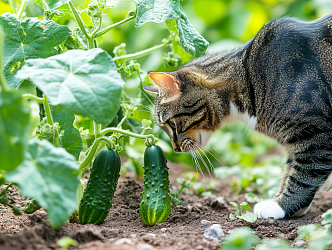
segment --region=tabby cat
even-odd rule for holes
[[[152,72],[148,74],[156,86],[150,86],[146,88],[149,92],[156,94],[156,120],[159,125],[169,136],[176,152],[186,152],[206,144],[212,132],[220,127],[223,123],[238,120],[245,122],[251,128],[277,140],[288,151],[288,158],[279,191],[273,199],[262,201],[255,205],[254,212],[261,218],[273,217],[277,219],[305,214],[317,190],[328,177],[332,169],[332,13],[315,21],[305,22],[290,18],[283,18],[271,21],[264,26],[255,37],[242,46],[231,51],[204,55],[171,72]]]

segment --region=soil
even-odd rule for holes
[[[69,249],[89,250],[150,250],[157,249],[190,250],[194,249],[201,250],[219,249],[220,241],[204,238],[204,231],[208,226],[206,221],[220,224],[225,235],[237,227],[250,226],[260,238],[277,238],[282,234],[292,245],[297,235],[297,229],[300,225],[321,223],[321,214],[332,207],[332,197],[330,192],[322,191],[317,193],[312,205],[307,214],[301,217],[281,220],[267,219],[259,219],[253,224],[243,222],[239,220],[230,220],[227,216],[236,209],[228,204],[232,201],[241,202],[245,201],[244,194],[236,195],[232,194],[228,181],[219,182],[212,191],[213,195],[203,198],[196,195],[181,195],[181,204],[172,208],[171,213],[166,222],[151,227],[144,225],[140,218],[139,210],[140,196],[143,188],[142,182],[129,175],[119,180],[118,188],[113,199],[113,206],[104,222],[99,225],[81,225],[76,221],[69,221],[59,229],[52,229],[49,225],[46,212],[41,209],[30,215],[25,214],[15,217],[10,208],[0,205],[1,220],[0,225],[0,250],[32,249],[41,250],[61,248],[55,243],[63,236],[71,237],[77,241],[79,245],[70,247]],[[10,203],[14,203],[23,208],[26,198],[21,196],[15,188],[11,188],[8,192]],[[176,185],[175,179],[181,176],[182,172],[180,165],[169,163],[171,184]]]

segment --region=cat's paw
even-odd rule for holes
[[[258,217],[259,218],[267,218],[272,217],[275,219],[283,219],[285,216],[286,215],[284,211],[279,205],[276,201],[272,200],[264,200],[266,201],[262,201],[256,204],[254,208],[254,212]]]

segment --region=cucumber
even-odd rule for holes
[[[79,210],[79,220],[81,224],[99,224],[103,222],[109,212],[109,210],[112,205],[112,199],[114,195],[119,177],[119,175],[121,164],[120,158],[117,152],[110,149],[105,148],[100,151],[96,157],[94,161],[92,166],[89,180],[80,203]]]
[[[157,223],[161,223],[165,221],[168,217],[170,213],[171,207],[170,199],[169,182],[169,175],[166,158],[164,153],[162,149],[157,145],[153,145],[146,148],[144,154],[144,186],[141,198],[140,209],[140,215],[142,220],[144,224],[151,226],[155,225]]]

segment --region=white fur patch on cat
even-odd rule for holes
[[[254,212],[258,217],[259,218],[267,218],[272,217],[275,219],[283,219],[285,216],[286,215],[283,209],[280,207],[278,203],[273,200],[266,200],[256,204],[254,208]]]
[[[228,123],[232,123],[235,121],[240,121],[246,124],[249,128],[254,130],[256,126],[257,122],[257,117],[249,115],[248,111],[247,111],[244,113],[239,112],[239,111],[234,103],[231,100],[230,105],[230,115],[224,118],[224,122]]]

